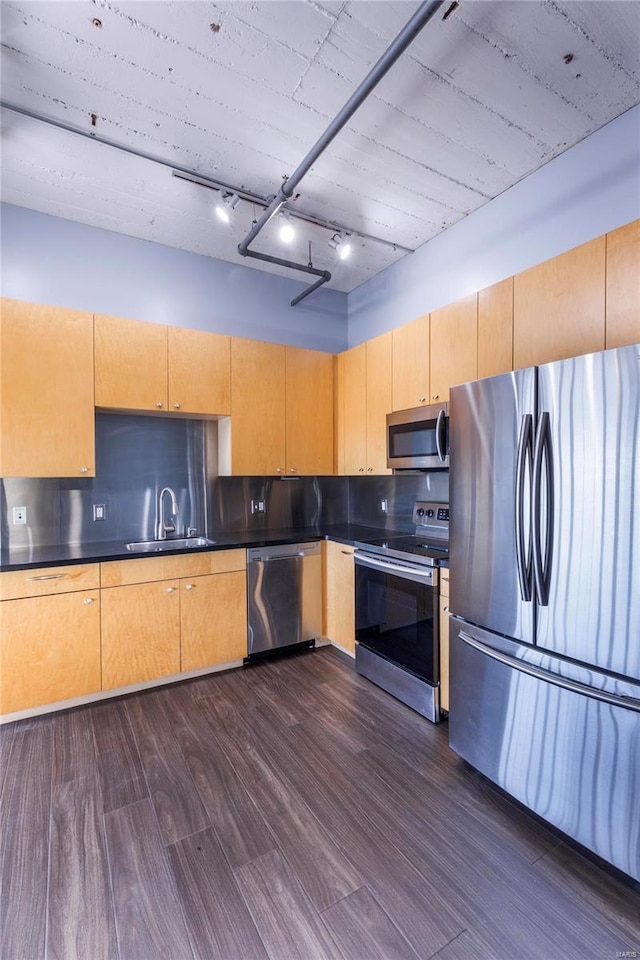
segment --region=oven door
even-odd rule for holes
[[[448,404],[440,404],[393,412],[387,415],[387,467],[394,470],[417,469],[446,469],[449,465],[449,427]]]
[[[359,645],[436,688],[439,680],[437,569],[386,559],[356,551],[355,556],[355,615],[356,639]]]

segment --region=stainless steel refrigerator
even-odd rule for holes
[[[451,648],[450,745],[457,753],[533,811],[635,879],[640,880],[640,344],[527,369],[455,387],[450,394],[450,470]]]

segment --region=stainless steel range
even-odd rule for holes
[[[356,670],[363,675],[432,721],[440,720],[439,691],[438,565],[448,558],[449,534],[449,503],[418,501],[413,507],[414,534],[357,543],[355,554]]]

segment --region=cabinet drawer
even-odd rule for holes
[[[232,549],[185,555],[157,556],[105,562],[101,563],[101,587],[120,586],[169,579],[189,577],[242,570],[246,569],[246,551],[242,549]]]
[[[4,572],[0,573],[0,600],[10,600],[71,592],[75,591],[94,590],[99,587],[99,563],[84,565],[71,565]]]

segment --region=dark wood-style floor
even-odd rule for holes
[[[588,859],[509,800],[447,749],[447,724],[432,725],[354,673],[352,664],[326,647],[315,652],[189,682],[3,728],[2,859],[2,960],[161,960],[417,960],[579,960],[615,958],[618,952],[640,950],[639,885]]]

